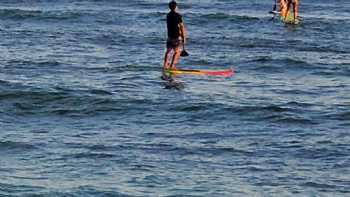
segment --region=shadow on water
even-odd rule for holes
[[[167,75],[167,73],[163,73],[161,77],[162,80],[164,80],[164,88],[166,89],[170,89],[183,90],[185,87],[184,83],[178,80],[176,80],[176,76],[172,74],[168,73]]]

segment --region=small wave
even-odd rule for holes
[[[350,112],[336,112],[338,113],[333,113],[325,115],[325,118],[328,119],[334,120],[345,121],[349,121],[350,124]]]
[[[277,59],[277,62],[284,62],[288,65],[293,65],[293,67],[302,68],[309,68],[313,66],[314,65],[310,64],[307,62],[303,60],[292,58],[284,58],[282,59]]]
[[[336,158],[344,158],[349,156],[348,148],[347,149],[346,145],[338,147],[337,149],[335,146],[316,146],[321,148],[307,148],[303,147],[303,148],[298,150],[295,154],[297,154],[294,156],[300,157],[306,159],[310,159],[329,160],[333,160]]]
[[[251,155],[252,153],[252,152],[244,150],[237,149],[230,147],[215,147],[211,148],[200,148],[196,150],[202,152],[206,154],[221,155],[225,154],[236,155]]]
[[[210,63],[207,59],[197,59],[199,60],[194,59],[190,59],[189,61],[188,59],[188,64],[193,65],[201,65],[199,66],[203,67],[211,64]]]
[[[273,92],[284,95],[288,94],[291,95],[316,95],[319,93],[310,91],[298,89],[273,89]]]
[[[8,184],[0,183],[0,192],[1,196],[14,196],[12,195],[19,196],[30,196],[30,194],[33,194],[35,196],[42,193],[40,192],[44,190],[47,188],[36,186],[32,186],[20,184]]]
[[[77,148],[86,149],[90,151],[88,152],[106,152],[104,151],[113,152],[117,152],[123,149],[128,149],[131,147],[119,145],[114,145],[96,144],[91,144],[73,143],[65,143],[65,147],[66,146],[70,148]],[[75,135],[73,136],[81,138],[83,136],[79,135]],[[91,133],[87,134],[91,136]]]
[[[180,105],[182,106],[173,107],[168,110],[173,111],[189,112],[196,112],[208,109],[208,107],[204,104],[202,105],[198,104],[194,105],[196,104],[190,106],[186,106]]]
[[[43,103],[55,100],[60,100],[64,98],[65,98],[66,94],[65,93],[57,92],[46,92],[28,91],[4,91],[0,93],[0,100],[13,100],[20,99],[26,101],[31,101],[35,103]]]
[[[73,196],[112,196],[135,197],[136,197],[140,195],[134,196],[127,194],[126,194],[110,189],[85,185],[83,183],[79,184],[73,184],[78,187],[73,187],[64,191],[56,191],[46,187],[33,186],[29,185],[8,184],[0,183],[0,193],[5,196],[44,196],[54,196],[58,197]],[[82,186],[77,186],[77,185],[81,185]]]
[[[100,95],[110,95],[114,94],[110,92],[109,91],[97,89],[94,89],[89,91],[91,94]]]
[[[31,69],[36,68],[34,69],[41,68],[56,68],[61,65],[61,63],[56,61],[31,61],[15,60],[11,60],[9,61],[8,61],[4,68],[7,69],[15,69],[13,68],[20,69]]]
[[[310,118],[303,115],[304,110],[303,105],[299,106],[294,106],[287,104],[283,104],[279,105],[256,106],[242,106],[234,108],[229,108],[224,111],[228,110],[241,116],[246,119],[258,121],[268,121],[276,123],[287,124],[315,124],[315,122]]]
[[[295,101],[290,101],[292,102],[288,102],[282,105],[285,106],[292,108],[298,107],[301,108],[305,108],[314,106],[314,104],[310,103],[299,102]]]
[[[284,115],[280,116],[272,116],[267,119],[271,119],[274,122],[288,124],[316,124],[312,119],[304,117],[305,116],[297,115]]]
[[[182,136],[182,138],[189,139],[215,139],[222,138],[222,135],[220,135],[216,133],[192,133],[194,134],[189,134]]]
[[[132,197],[136,197],[140,195],[134,196],[129,194],[125,194],[114,190],[105,189],[87,185],[86,185],[78,187],[74,188],[73,188],[68,191],[64,193],[62,193],[62,196],[115,196]],[[52,196],[50,195],[44,195],[47,196]]]
[[[256,59],[250,61],[253,62],[261,62],[262,63],[269,62],[273,61],[273,58],[269,56],[259,56],[261,57],[257,57]]]
[[[323,189],[327,190],[328,189],[332,189],[333,192],[333,189],[337,188],[337,186],[324,183],[311,182],[307,182],[301,185],[304,187],[313,188]]]
[[[53,20],[57,21],[68,20],[75,20],[85,16],[89,16],[92,14],[91,13],[80,11],[82,10],[76,11],[69,10],[67,11],[59,11],[61,10],[53,11],[34,10],[14,9],[0,9],[0,17],[4,20],[32,20],[30,19],[39,20]]]
[[[92,145],[87,147],[89,150],[94,151],[117,151],[124,147],[122,147],[118,145],[119,146],[109,146],[101,144],[95,144],[97,145]]]
[[[307,61],[290,58],[282,58],[276,59],[266,56],[262,56],[257,58],[250,61],[249,62],[255,63],[259,63],[256,65],[260,65],[252,69],[259,71],[270,72],[274,73],[286,71],[290,72],[297,71],[307,71],[314,72],[316,68],[317,69],[324,69],[321,67],[307,62]]]
[[[276,48],[282,48],[286,45],[285,44],[283,41],[274,39],[262,38],[258,38],[258,37],[253,39],[242,36],[240,36],[235,39],[237,39],[234,44],[235,45],[239,45],[240,47],[247,48],[265,48],[269,50],[271,50],[271,48],[274,48],[276,51]],[[266,58],[266,56],[262,56],[258,58]]]
[[[165,17],[167,13],[163,12],[149,12],[145,13],[142,13],[137,16],[141,19],[155,19],[157,21],[166,21],[166,18]]]
[[[141,102],[148,102],[137,99],[133,101],[116,99],[112,97],[113,93],[104,89],[88,88],[81,90],[73,90],[65,88],[46,89],[30,87],[24,87],[15,83],[5,81],[4,84],[3,90],[0,94],[0,101],[7,103],[9,104],[1,107],[7,114],[28,115],[48,115],[77,116],[90,116],[90,115],[108,112],[118,112],[129,109],[125,106],[122,106],[118,103]]]
[[[39,16],[43,14],[43,12],[39,10],[30,10],[12,9],[0,9],[0,16],[3,20],[6,19],[15,19],[20,20],[35,17]]]
[[[291,110],[292,109],[276,105],[270,105],[266,106],[245,106],[239,107],[235,110],[242,113],[250,113],[259,112],[263,112],[269,114],[267,113],[280,112],[287,112]]]
[[[298,47],[297,47],[299,51],[312,52],[322,53],[323,52],[333,53],[340,54],[348,54],[349,52],[349,50],[340,48],[335,46],[334,44],[330,45],[314,46],[310,46],[310,44],[307,44],[303,45],[298,45]]]
[[[192,13],[185,16],[188,17],[189,20],[187,21],[191,24],[205,24],[212,23],[216,21],[221,23],[232,22],[245,22],[261,20],[257,17],[240,15],[233,15],[224,13],[220,13],[202,14]]]
[[[232,15],[224,13],[216,13],[214,14],[208,14],[200,16],[203,17],[205,19],[212,19],[217,20],[215,19],[222,20],[227,19],[233,21],[238,21],[255,20],[259,20],[259,18],[257,17],[248,16],[240,15]]]
[[[4,141],[0,141],[0,151],[9,151],[22,152],[32,150],[37,148],[33,145],[28,143],[22,142]]]
[[[343,24],[348,24],[349,21],[342,17],[330,17],[308,16],[306,22],[310,27],[312,29],[321,30],[326,31],[330,29],[330,28],[335,30],[334,27],[334,26],[338,26],[342,27],[345,25]],[[327,27],[325,28],[319,28],[321,27]]]
[[[261,121],[269,121],[277,123],[288,124],[296,123],[301,124],[314,124],[314,121],[310,118],[303,115],[306,109],[312,105],[305,103],[299,103],[296,102],[292,103],[288,103],[272,105],[259,105],[237,106],[228,106],[223,104],[201,105],[197,104],[192,106],[176,106],[169,109],[169,111],[174,111],[187,113],[188,112],[195,112],[197,113],[185,117],[189,122],[190,120],[192,125],[202,121],[207,121],[209,117],[210,121],[214,120],[219,121],[223,121],[227,120],[233,116],[239,116],[244,119],[250,120]],[[198,138],[200,138],[202,134],[198,134]]]
[[[231,154],[242,155],[251,154],[251,152],[244,150],[236,149],[232,147],[215,146],[213,147],[205,147],[201,146],[197,147],[193,146],[189,147],[178,146],[167,144],[156,144],[152,145],[147,145],[142,147],[138,146],[138,148],[144,150],[144,151],[154,153],[152,152],[159,153],[159,151],[173,154],[182,155],[221,155],[228,154],[233,155]]]
[[[106,159],[115,157],[115,155],[114,154],[104,153],[98,153],[88,152],[84,152],[82,153],[70,154],[64,155],[64,158],[69,159],[73,159],[71,158],[78,159]]]

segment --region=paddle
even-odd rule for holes
[[[272,11],[276,11],[277,9],[277,0],[275,0],[275,3]]]
[[[272,11],[268,12],[271,14],[273,14],[273,17],[269,20],[271,21],[275,18],[276,14],[277,6],[277,0],[275,0],[274,5]]]

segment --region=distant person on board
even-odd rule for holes
[[[177,10],[177,5],[176,1],[172,0],[174,1],[169,2],[169,7],[170,11],[167,15],[167,28],[168,36],[166,44],[166,49],[163,66],[163,69],[176,69],[176,63],[180,56],[180,46],[182,46],[186,41],[186,33],[182,18],[180,14],[176,12]],[[173,54],[172,59],[170,65],[169,62],[169,58],[170,54],[173,50]]]
[[[293,6],[293,13],[294,17],[294,21],[295,23],[298,17],[298,0],[280,0],[280,10],[281,16],[285,19],[286,19],[290,10],[291,6],[292,4]]]

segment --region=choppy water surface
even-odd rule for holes
[[[277,20],[270,21],[271,1],[190,0],[180,3],[180,11],[184,17],[189,36],[188,49],[191,57],[180,59],[179,68],[225,69],[232,66],[236,72],[233,78],[223,78],[192,76],[177,77],[185,86],[184,90],[166,89],[159,75],[165,46],[165,15],[167,11],[167,1],[145,0],[93,0],[23,1],[1,0],[0,5],[0,175],[0,196],[291,196],[350,196],[350,134],[350,43],[349,34],[350,3],[346,0],[313,0],[300,2],[302,22],[299,26],[285,26]]]

